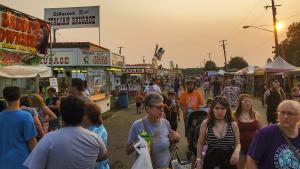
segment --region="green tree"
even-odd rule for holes
[[[211,61],[207,61],[205,64],[205,68],[204,66],[205,71],[211,71],[218,70],[217,66],[216,66],[215,62]]]
[[[287,34],[286,32],[287,38],[279,44],[279,52],[282,57],[288,62],[296,66],[300,66],[300,22],[296,23],[294,23],[289,26],[288,29]]]
[[[242,69],[248,66],[248,64],[246,60],[242,57],[238,56],[234,56],[236,57],[231,57],[228,63],[228,68],[231,69]]]

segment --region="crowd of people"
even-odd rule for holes
[[[204,78],[202,82],[204,93],[204,99],[198,90],[196,83],[195,78],[181,79],[176,78],[171,91],[165,92],[161,92],[161,90],[149,90],[153,84],[147,85],[145,90],[139,94],[139,99],[146,108],[147,116],[134,122],[129,133],[127,145],[127,151],[129,155],[133,150],[132,146],[137,140],[137,135],[147,128],[150,128],[150,132],[153,138],[153,149],[150,153],[155,168],[165,168],[170,167],[170,151],[169,147],[172,140],[169,135],[176,133],[177,139],[181,136],[177,133],[177,121],[182,119],[186,124],[189,115],[193,112],[199,112],[203,111],[207,113],[206,119],[200,123],[195,162],[195,168],[200,169],[211,169],[216,168],[225,169],[236,168],[241,169],[250,168],[276,168],[280,169],[291,168],[300,168],[300,162],[299,156],[300,142],[299,126],[300,120],[300,106],[299,101],[300,95],[299,88],[293,88],[291,94],[286,94],[277,80],[272,81],[263,94],[264,98],[262,103],[268,107],[266,112],[268,125],[263,122],[262,113],[254,110],[253,99],[251,95],[245,93],[241,80],[217,78],[212,79]],[[156,102],[149,102],[150,97],[158,99]],[[204,100],[207,99],[207,105],[204,107]],[[188,140],[188,133],[185,134]],[[161,141],[156,141],[159,137]],[[157,120],[148,120],[153,118]],[[160,148],[165,151],[159,151]],[[174,114],[170,115],[173,110]]]
[[[274,81],[267,86],[263,96],[263,103],[268,107],[266,111],[268,126],[263,123],[261,113],[254,110],[253,98],[242,89],[242,85],[234,79],[222,79],[216,78],[212,80],[205,78],[200,82],[193,78],[176,78],[169,91],[161,90],[153,79],[142,91],[136,93],[136,113],[140,114],[145,111],[146,115],[132,124],[128,137],[126,147],[127,154],[132,154],[135,150],[133,145],[139,141],[138,136],[144,133],[148,133],[150,138],[149,145],[149,152],[154,169],[171,168],[172,147],[182,138],[177,131],[179,121],[189,124],[191,114],[205,113],[205,118],[195,122],[200,124],[194,127],[198,132],[191,134],[185,125],[185,135],[187,139],[189,148],[195,155],[195,168],[200,169],[229,169],[276,168],[280,169],[291,168],[300,168],[300,160],[299,156],[300,142],[299,125],[300,119],[299,88],[295,87],[290,95],[286,94],[278,81]],[[107,154],[108,134],[104,126],[101,116],[101,108],[94,103],[84,92],[84,82],[80,79],[71,79],[70,95],[62,98],[57,97],[56,88],[48,88],[47,94],[42,96],[38,94],[22,95],[19,88],[15,86],[10,86],[3,89],[3,99],[0,103],[0,168],[15,169],[21,168],[34,169],[45,168],[49,169],[72,168],[109,169],[109,164]],[[204,99],[199,91],[199,86],[203,86],[205,93]],[[190,139],[196,139],[196,145]],[[206,105],[203,104],[206,98]]]
[[[93,169],[109,169],[107,153],[108,134],[102,122],[101,113],[101,108],[92,101],[89,97],[84,94],[84,82],[80,79],[72,79],[70,91],[70,95],[62,98],[56,97],[57,93],[55,88],[48,88],[47,95],[34,94],[26,95],[21,95],[20,87],[12,86],[8,86],[3,89],[3,99],[0,103],[0,168],[11,169],[64,169],[68,168]]]

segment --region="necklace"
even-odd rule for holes
[[[242,113],[239,118],[240,121],[243,122],[252,122],[253,120],[253,118],[252,120],[249,114],[250,113]]]
[[[216,137],[219,138],[223,138],[225,135],[227,131],[227,123],[224,122],[222,125],[216,125],[213,127],[213,131]]]

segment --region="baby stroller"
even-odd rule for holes
[[[188,114],[186,118],[185,125],[185,134],[187,138],[188,144],[188,150],[186,154],[187,155],[187,159],[190,160],[190,159],[193,154],[196,158],[197,152],[197,143],[199,135],[200,126],[204,119],[206,119],[207,115],[207,112],[203,111],[199,110],[201,111],[194,111]]]

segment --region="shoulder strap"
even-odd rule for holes
[[[300,160],[300,155],[298,151],[295,146],[291,143],[287,136],[280,125],[278,123],[277,125],[282,136],[285,140],[288,145],[289,148],[293,153],[298,160],[299,162]]]

